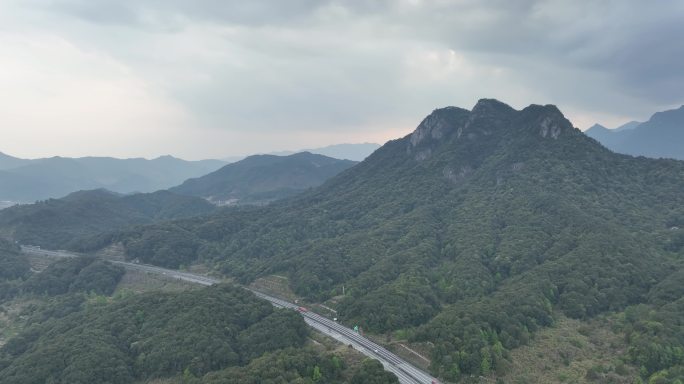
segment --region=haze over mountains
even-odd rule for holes
[[[378,333],[403,331],[410,342],[429,342],[433,373],[452,381],[465,375],[507,371],[513,362],[509,353],[530,340],[530,334],[553,323],[556,316],[585,319],[638,304],[674,303],[680,296],[664,295],[677,280],[684,243],[680,227],[684,227],[684,162],[638,158],[612,153],[574,128],[555,106],[532,105],[519,112],[498,101],[484,99],[470,111],[453,107],[434,110],[411,135],[389,142],[364,161],[317,188],[296,197],[259,208],[225,211],[206,217],[159,224],[120,233],[116,238],[122,240],[129,258],[172,267],[202,260],[244,283],[269,274],[287,275],[291,287],[299,294],[335,306],[344,321]],[[649,358],[649,343],[662,343],[661,335],[637,335],[631,337],[629,362]],[[684,336],[670,321],[676,308],[652,307],[656,314],[662,314],[672,337]],[[672,366],[676,358],[645,365],[644,376]],[[635,322],[650,321],[646,312],[633,318]],[[176,244],[172,250],[162,246],[168,243]],[[606,375],[622,375],[610,370]]]
[[[615,129],[609,129],[597,124],[588,129],[585,133],[600,142],[609,149],[619,153],[656,158],[670,158],[684,160],[684,105],[680,108],[656,113],[647,121],[642,123],[636,122],[631,122]]]
[[[317,187],[263,207],[245,207],[217,210],[201,199],[159,192],[162,204],[152,205],[153,195],[118,197],[103,191],[78,193],[66,199],[8,209],[0,213],[0,234],[15,240],[91,252],[113,244],[122,244],[128,259],[173,268],[200,262],[244,284],[269,275],[284,276],[296,294],[336,309],[341,322],[359,325],[368,332],[400,336],[403,342],[423,347],[431,360],[431,372],[453,382],[472,375],[505,377],[517,363],[514,353],[534,339],[534,334],[563,319],[574,318],[588,328],[596,316],[618,313],[626,320],[615,327],[627,344],[604,351],[636,368],[607,368],[591,375],[623,383],[637,370],[644,377],[678,371],[684,349],[684,328],[676,324],[684,315],[681,278],[684,271],[684,162],[628,156],[611,152],[574,127],[554,105],[532,105],[520,111],[496,100],[482,99],[472,110],[450,107],[433,110],[410,135],[387,143],[358,165],[304,152],[287,157],[255,156],[178,187],[196,190],[204,198],[212,190],[226,191],[225,180],[250,180],[248,193],[255,193],[254,186],[289,173],[278,171],[280,164],[302,163],[305,168],[325,168],[326,164],[348,168]],[[641,330],[657,321],[663,330],[654,334]],[[192,212],[204,215],[165,222]],[[273,173],[257,171],[266,165]]]
[[[278,151],[267,153],[267,155],[288,156],[296,153],[307,152],[344,160],[361,161],[370,155],[374,151],[380,147],[380,145],[375,143],[362,143],[352,144],[345,143],[330,145],[325,147],[292,151]],[[247,158],[244,156],[231,156],[222,160],[229,162],[235,162]]]
[[[303,152],[287,156],[261,155],[252,156],[232,164],[227,165],[216,171],[198,178],[191,179],[169,190],[180,194],[201,197],[220,205],[239,204],[265,204],[275,200],[296,194],[321,184],[332,177],[357,163],[349,160],[341,160],[321,155]]]
[[[587,130],[586,129],[585,134],[599,141],[605,146],[610,148],[616,146],[621,141],[622,135],[617,134],[618,132],[627,131],[636,128],[642,122],[632,121],[615,128],[611,129],[599,124],[595,124]]]
[[[151,192],[176,186],[188,180],[212,173],[228,163],[237,162],[246,158],[236,157],[220,160],[187,161],[170,156],[164,156],[150,160],[141,158],[123,159],[100,157],[67,158],[57,157],[31,160],[13,157],[0,152],[0,209],[12,205],[6,202],[15,202],[26,203],[49,198],[58,198],[79,190],[105,189],[119,193]],[[304,169],[293,170],[292,179],[285,181],[285,174],[281,175],[280,181],[269,181],[273,187],[282,189],[268,196],[268,186],[254,186],[254,193],[266,193],[260,197],[255,196],[252,202],[262,203],[293,194],[310,187],[318,185],[327,178],[335,174],[334,167],[328,166],[314,171],[315,166],[309,170],[314,172],[308,180]],[[376,144],[364,143],[362,144],[340,144],[311,150],[309,152],[344,160],[353,160],[339,163],[350,165],[363,159],[380,146]],[[227,191],[224,195],[215,189],[210,192],[230,199],[245,199],[247,192],[243,183],[233,194]],[[273,154],[281,157],[296,154],[286,151]],[[261,182],[276,174],[268,173],[262,176]],[[236,180],[229,175],[226,185]],[[283,164],[280,171],[284,171],[288,164]],[[293,161],[292,166],[298,167]],[[246,170],[244,164],[241,169]],[[209,177],[218,180],[215,176]],[[289,181],[292,185],[286,185]],[[210,197],[209,193],[204,197]]]
[[[361,143],[357,144],[337,144],[315,149],[306,149],[298,151],[285,151],[270,153],[274,155],[289,155],[300,152],[309,152],[314,154],[318,154],[334,158],[355,161],[361,161],[363,160],[380,147],[380,145],[375,143]]]
[[[68,158],[58,157],[30,160],[17,158],[0,153],[0,200],[8,200],[18,202],[31,202],[44,199],[62,197],[76,191],[102,188],[119,193],[150,192],[171,187],[180,183],[189,178],[200,176],[220,168],[226,163],[218,160],[187,161],[169,156],[164,156],[150,160],[140,158],[120,159],[101,157]]]
[[[78,191],[59,199],[52,199],[34,204],[19,205],[0,211],[0,235],[27,244],[48,247],[80,249],[86,238],[129,226],[200,215],[214,211],[216,205],[246,205],[251,204],[264,205],[276,200],[297,194],[323,183],[328,179],[356,164],[352,161],[336,159],[304,152],[288,156],[256,155],[226,166],[216,171],[195,179],[189,179],[179,186],[158,192],[123,195],[103,189]]]
[[[0,0],[0,273],[0,384],[684,384],[684,0],[640,1],[307,0],[175,1]]]

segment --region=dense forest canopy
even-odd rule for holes
[[[338,309],[343,319],[375,332],[403,330],[413,339],[433,342],[432,371],[453,381],[465,374],[487,374],[505,366],[507,351],[526,343],[538,328],[552,324],[554,310],[581,319],[640,305],[652,305],[653,290],[680,270],[684,244],[682,231],[676,224],[684,212],[684,164],[678,161],[637,158],[613,153],[580,132],[553,106],[530,106],[519,112],[496,100],[481,100],[472,111],[451,107],[433,111],[410,136],[387,143],[365,161],[303,195],[262,208],[232,209],[201,218],[182,220],[123,231],[106,240],[123,242],[129,257],[166,266],[205,262],[244,282],[272,273],[287,274],[296,293],[318,300],[339,296],[346,287]],[[658,364],[643,364],[644,378],[681,364],[681,358],[667,357]],[[684,341],[673,338],[665,350],[676,357]],[[642,349],[635,349],[633,362],[642,366]],[[655,310],[677,310],[662,303]]]
[[[679,108],[656,113],[647,121],[642,123],[636,122],[629,123],[617,129],[610,129],[597,125],[586,131],[587,135],[594,138],[613,151],[620,153],[658,158],[668,158],[684,160],[684,145],[684,105]]]
[[[102,302],[88,303],[82,294],[58,295],[30,312],[27,328],[0,348],[0,381],[15,384],[50,383],[61,384],[119,383],[144,382],[158,378],[180,378],[186,384],[215,383],[321,383],[366,383],[393,384],[398,382],[396,376],[385,372],[378,362],[365,362],[357,367],[347,367],[344,359],[335,353],[322,351],[305,344],[310,331],[301,316],[293,310],[276,309],[269,303],[240,288],[228,284],[178,293],[149,292]]]
[[[27,259],[14,244],[0,241],[0,266],[17,265],[12,271],[22,272],[0,280],[0,313],[14,312],[11,333],[19,332],[7,340],[6,329],[0,339],[0,382],[18,384],[49,383],[77,384],[82,383],[119,383],[144,382],[158,378],[167,378],[189,384],[224,382],[282,383],[287,382],[310,383],[346,383],[358,377],[367,378],[373,382],[390,384],[397,383],[396,377],[377,367],[369,370],[368,363],[348,365],[348,357],[306,342],[310,332],[299,313],[289,310],[277,310],[269,303],[238,287],[226,285],[180,292],[163,292],[152,290],[138,295],[125,289],[112,296],[124,273],[123,267],[90,257],[67,258],[53,261],[41,272],[30,271]],[[0,323],[3,327],[7,318],[2,317]]]
[[[75,292],[92,293],[100,295],[111,295],[125,272],[123,267],[90,257],[79,257],[59,260],[49,265],[44,271],[32,275],[22,284],[21,289],[24,293],[30,293],[38,295],[47,295],[52,296]]]
[[[9,241],[0,238],[0,280],[12,280],[26,277],[30,272],[30,266],[28,260],[21,255],[19,246]]]
[[[19,249],[14,249],[8,256],[0,249],[0,267],[3,267],[0,279],[0,302],[22,295],[45,296],[53,296],[66,294],[79,293],[102,295],[111,295],[114,291],[125,272],[123,267],[114,265],[109,262],[86,256],[58,260],[52,263],[44,270],[38,273],[32,273],[30,265],[25,255],[19,253]]]
[[[123,196],[104,190],[93,190],[76,192],[60,199],[50,199],[30,205],[18,205],[0,211],[0,236],[11,238],[23,244],[38,245],[53,249],[71,248],[77,250],[83,243],[82,238],[132,225],[150,223],[165,220],[195,216],[212,212],[216,207],[200,198],[178,195],[167,191]]]
[[[19,246],[9,241],[0,238],[0,303],[4,300],[8,299],[18,294],[20,287],[24,280],[30,276],[30,265],[27,259],[21,254]]]
[[[53,318],[28,328],[1,348],[0,381],[18,383],[52,382],[57,383],[129,383],[137,379],[172,376],[187,369],[194,376],[201,376],[211,371],[245,364],[266,352],[284,348],[302,346],[309,332],[301,317],[295,312],[275,309],[267,302],[258,299],[240,288],[228,286],[216,286],[210,288],[173,294],[153,293],[132,296],[122,301],[78,311],[59,318]]]

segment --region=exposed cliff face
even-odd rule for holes
[[[421,161],[430,157],[434,148],[451,136],[455,133],[460,136],[462,132],[462,127],[470,115],[468,110],[455,107],[445,107],[447,108],[437,109],[427,116],[410,136],[408,140],[407,153],[413,155],[416,160]]]
[[[557,139],[562,135],[571,133],[577,135],[580,131],[574,127],[564,116],[556,106],[552,105],[538,106],[540,105],[531,105],[520,112],[520,120],[533,130],[536,130],[542,138]]]
[[[413,156],[416,161],[423,161],[431,157],[442,144],[456,140],[472,141],[474,146],[478,140],[485,138],[487,141],[494,142],[504,139],[509,140],[511,135],[525,136],[531,134],[537,134],[540,138],[558,140],[564,133],[577,131],[556,107],[552,105],[541,106],[537,105],[532,105],[519,112],[506,104],[494,99],[481,99],[471,111],[454,107],[448,107],[436,110],[426,117],[407,140],[407,153]],[[445,169],[444,173],[447,178],[454,180],[456,174],[469,173],[464,170],[458,171]]]
[[[412,147],[414,147],[427,140],[440,140],[453,131],[454,125],[459,122],[461,115],[469,114],[469,111],[454,107],[447,107],[442,109],[438,109],[434,111],[424,119],[414,132],[410,135],[410,143]]]

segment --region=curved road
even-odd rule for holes
[[[313,328],[344,344],[351,345],[357,350],[367,356],[376,359],[381,362],[386,370],[394,373],[402,384],[430,384],[439,382],[435,378],[405,361],[396,355],[351,329],[318,314],[300,309],[296,304],[249,289],[257,296],[270,302],[276,307],[293,309],[297,311],[303,316],[306,323]],[[164,276],[206,286],[220,283],[220,280],[215,279],[200,275],[172,270],[149,265],[109,260],[110,262],[131,269]],[[22,246],[22,251],[29,254],[53,257],[73,257],[78,255],[69,252],[46,250],[29,246]]]

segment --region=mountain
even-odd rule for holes
[[[18,167],[24,165],[28,164],[31,160],[27,160],[14,157],[5,154],[0,151],[0,170],[4,170]]]
[[[50,198],[61,197],[78,190],[103,188],[121,193],[150,192],[176,185],[189,178],[199,176],[214,171],[226,163],[217,160],[187,161],[169,156],[165,156],[150,160],[140,158],[128,159],[120,159],[101,157],[67,158],[59,157],[31,160],[18,159],[10,156],[0,155],[0,200],[28,202]]]
[[[598,141],[608,148],[616,147],[623,137],[622,135],[618,134],[616,130],[607,128],[604,126],[599,124],[595,124],[587,130],[585,132],[586,135]]]
[[[371,143],[360,143],[358,144],[341,144],[331,145],[326,147],[308,150],[303,150],[309,152],[339,159],[343,159],[355,161],[362,161],[381,146],[379,144]]]
[[[31,383],[108,384],[155,383],[216,384],[268,383],[325,383],[334,384],[357,383],[398,384],[397,377],[383,370],[382,365],[374,360],[359,362],[359,357],[343,349],[328,350],[320,343],[309,342],[310,331],[301,315],[291,310],[274,308],[270,303],[239,287],[224,285],[167,292],[159,290],[136,294],[129,291],[120,291],[111,298],[111,292],[85,289],[90,287],[109,288],[108,283],[120,281],[124,269],[93,258],[80,257],[58,261],[24,282],[23,286],[63,289],[13,299],[26,301],[22,308],[21,317],[28,325],[0,347],[0,382],[16,384]]]
[[[309,188],[317,186],[355,164],[353,161],[337,159],[305,152],[287,156],[261,155],[251,156],[235,163],[229,164],[214,172],[198,178],[187,180],[182,184],[169,190],[179,194],[202,197],[220,205],[231,204],[262,204],[299,193]]]
[[[130,258],[171,267],[201,261],[244,283],[273,274],[287,277],[290,287],[298,294],[336,309],[340,321],[418,346],[430,356],[432,373],[454,382],[473,375],[505,377],[512,370],[519,347],[535,342],[535,335],[561,319],[572,318],[588,330],[596,317],[619,313],[612,327],[626,345],[610,347],[610,357],[629,364],[633,368],[579,368],[581,377],[617,377],[616,382],[634,382],[629,372],[639,372],[646,382],[651,375],[676,375],[683,368],[684,330],[679,320],[684,316],[684,231],[684,162],[639,158],[613,153],[575,128],[554,105],[533,105],[518,111],[496,100],[481,99],[472,110],[450,107],[434,110],[409,136],[388,142],[361,163],[337,175],[318,188],[265,207],[231,209],[203,217],[124,230],[117,235]],[[546,350],[542,352],[565,356],[568,365],[577,352]],[[175,242],[172,252],[164,245]]]
[[[610,149],[616,152],[637,156],[643,156],[655,158],[670,158],[684,160],[684,111],[684,105],[678,109],[659,112],[653,115],[648,121],[643,123],[631,122],[612,130],[596,124],[584,133],[597,140]]]
[[[29,205],[18,205],[0,211],[0,235],[18,241],[23,244],[39,245],[54,248],[65,248],[74,243],[78,244],[80,237],[93,235],[128,226],[205,214],[213,211],[215,207],[202,199],[179,195],[166,191],[160,191],[153,193],[124,196],[101,189],[75,192],[61,199],[52,199]]]
[[[381,146],[379,144],[371,143],[359,143],[357,144],[337,144],[319,148],[298,150],[299,151],[280,151],[268,153],[269,155],[284,156],[288,156],[296,153],[307,152],[313,153],[335,158],[356,161],[362,161]],[[245,158],[234,156],[232,157],[225,158],[222,160],[232,163]]]
[[[642,123],[635,121],[631,121],[613,129],[606,128],[606,127],[599,124],[594,125],[584,132],[586,135],[593,138],[609,148],[619,148],[624,140],[629,134],[628,132],[636,128]]]
[[[613,131],[618,132],[624,131],[631,130],[639,126],[642,122],[635,121],[631,121],[617,127],[613,129]]]
[[[628,154],[658,158],[672,158],[684,160],[684,105],[678,109],[655,113],[648,121],[641,124],[636,128],[625,133],[625,137],[619,147],[617,151]]]

